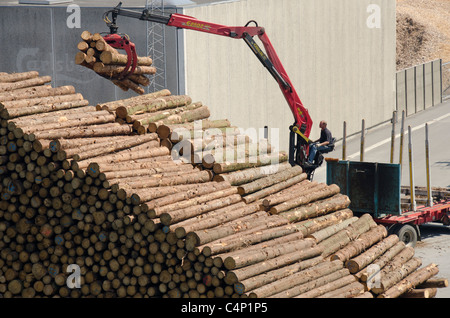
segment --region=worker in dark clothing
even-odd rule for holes
[[[308,164],[312,164],[316,156],[317,152],[322,153],[328,153],[334,150],[334,140],[330,131],[327,127],[327,122],[325,121],[321,121],[319,125],[321,129],[321,134],[320,139],[319,139],[314,143],[310,145],[310,151],[308,159]]]

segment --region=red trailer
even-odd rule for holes
[[[356,162],[327,159],[327,184],[337,184],[341,189],[341,193],[349,196],[351,203],[349,208],[357,215],[368,213],[372,215],[375,221],[386,226],[390,234],[397,234],[407,245],[414,246],[420,238],[420,225],[433,222],[450,225],[450,189],[446,188],[432,189],[432,196],[428,199],[428,191],[417,187],[412,195],[408,192],[409,187],[401,187],[401,176],[400,165],[379,163]],[[426,201],[435,201],[430,204],[417,206],[409,202],[402,204],[402,198],[409,195],[419,202],[419,196],[427,196]]]
[[[432,207],[424,206],[420,206],[414,211],[405,212],[400,215],[390,215],[380,218],[375,218],[375,220],[378,224],[382,224],[386,226],[390,233],[394,233],[398,235],[400,239],[408,245],[415,246],[416,242],[420,239],[420,230],[419,226],[424,224],[433,222],[440,223],[447,226],[450,225],[450,199],[435,203]]]

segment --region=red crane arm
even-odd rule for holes
[[[155,14],[146,9],[142,12],[138,12],[121,8],[121,3],[112,10],[105,12],[104,18],[112,33],[117,33],[117,26],[115,22],[118,15],[159,23],[178,28],[191,30],[238,39],[243,39],[256,56],[278,83],[295,119],[295,123],[289,127],[290,131],[289,142],[289,163],[293,165],[297,164],[302,166],[308,173],[310,179],[317,166],[321,165],[320,161],[315,165],[311,165],[308,161],[309,146],[312,142],[309,138],[313,123],[308,111],[304,106],[297,93],[270,40],[264,28],[259,26],[255,21],[250,21],[243,27],[233,27],[199,20],[190,16],[179,14],[172,14],[169,16]],[[264,50],[259,46],[254,39],[256,35],[264,45]],[[112,22],[107,18],[110,13],[112,16]],[[253,23],[256,26],[249,26]]]
[[[180,14],[172,14],[169,16],[155,14],[146,9],[142,12],[138,12],[121,8],[122,2],[112,10],[105,12],[104,19],[107,23],[112,33],[117,33],[117,26],[115,22],[118,15],[125,16],[142,20],[165,24],[169,26],[203,32],[211,34],[229,37],[236,39],[243,39],[260,61],[277,81],[287,101],[295,119],[295,123],[291,128],[291,132],[297,133],[306,145],[310,142],[309,137],[313,123],[308,111],[304,106],[299,97],[271,42],[263,27],[259,27],[255,21],[250,21],[245,27],[232,27],[214,23],[199,20],[196,18]],[[254,40],[254,36],[258,36],[264,46],[266,54]],[[112,21],[107,18],[108,14],[112,14]],[[248,26],[253,23],[257,26]]]
[[[269,38],[263,27],[255,26],[233,27],[202,21],[189,16],[178,14],[172,14],[166,24],[174,27],[193,30],[207,33],[229,37],[236,39],[244,39],[255,54],[278,82],[284,96],[292,112],[295,119],[295,124],[303,133],[304,137],[309,137],[313,123],[308,111],[304,106],[298,95]],[[253,39],[254,36],[258,36],[264,46],[266,52],[265,54]],[[147,14],[151,17],[153,15]]]
[[[304,124],[306,127],[304,135],[309,138],[313,124],[313,123],[308,110],[303,104],[292,83],[278,56],[267,35],[267,33],[262,34],[264,35],[259,36],[263,44],[270,59],[278,71],[284,79],[289,85],[290,89],[286,88],[280,84],[280,87],[287,101],[296,121],[296,125],[300,128]]]

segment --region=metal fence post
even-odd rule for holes
[[[392,121],[392,125],[391,142],[391,150],[390,163],[392,164],[394,163],[394,159],[395,141],[395,136],[397,117],[397,112],[394,112],[393,114]]]
[[[343,141],[342,156],[342,160],[344,161],[346,160],[346,156],[347,138],[347,125],[346,121],[344,121],[343,126]]]
[[[440,84],[441,98],[440,102],[442,105],[443,101],[443,62],[441,58],[440,60]]]
[[[428,122],[425,127],[425,139],[426,159],[426,163],[427,183],[427,205],[432,208],[433,204],[432,193],[431,182],[430,161],[429,135],[428,130]]]
[[[405,111],[403,111],[402,114],[401,130],[400,137],[400,148],[399,163],[402,171],[403,155],[404,142],[405,120]]]
[[[365,140],[365,119],[363,119],[362,122],[361,140],[360,160],[362,162],[364,162],[364,158]]]
[[[408,127],[409,139],[409,162],[410,182],[410,188],[411,204],[411,208],[410,206],[411,211],[415,211],[416,209],[415,191],[414,178],[414,172],[413,155],[412,134],[411,126]]]

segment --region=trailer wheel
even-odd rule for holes
[[[417,231],[416,230],[413,226],[406,224],[407,225],[402,225],[398,226],[395,230],[395,235],[396,233],[399,238],[399,240],[404,242],[407,246],[415,247],[417,243],[418,237]]]

